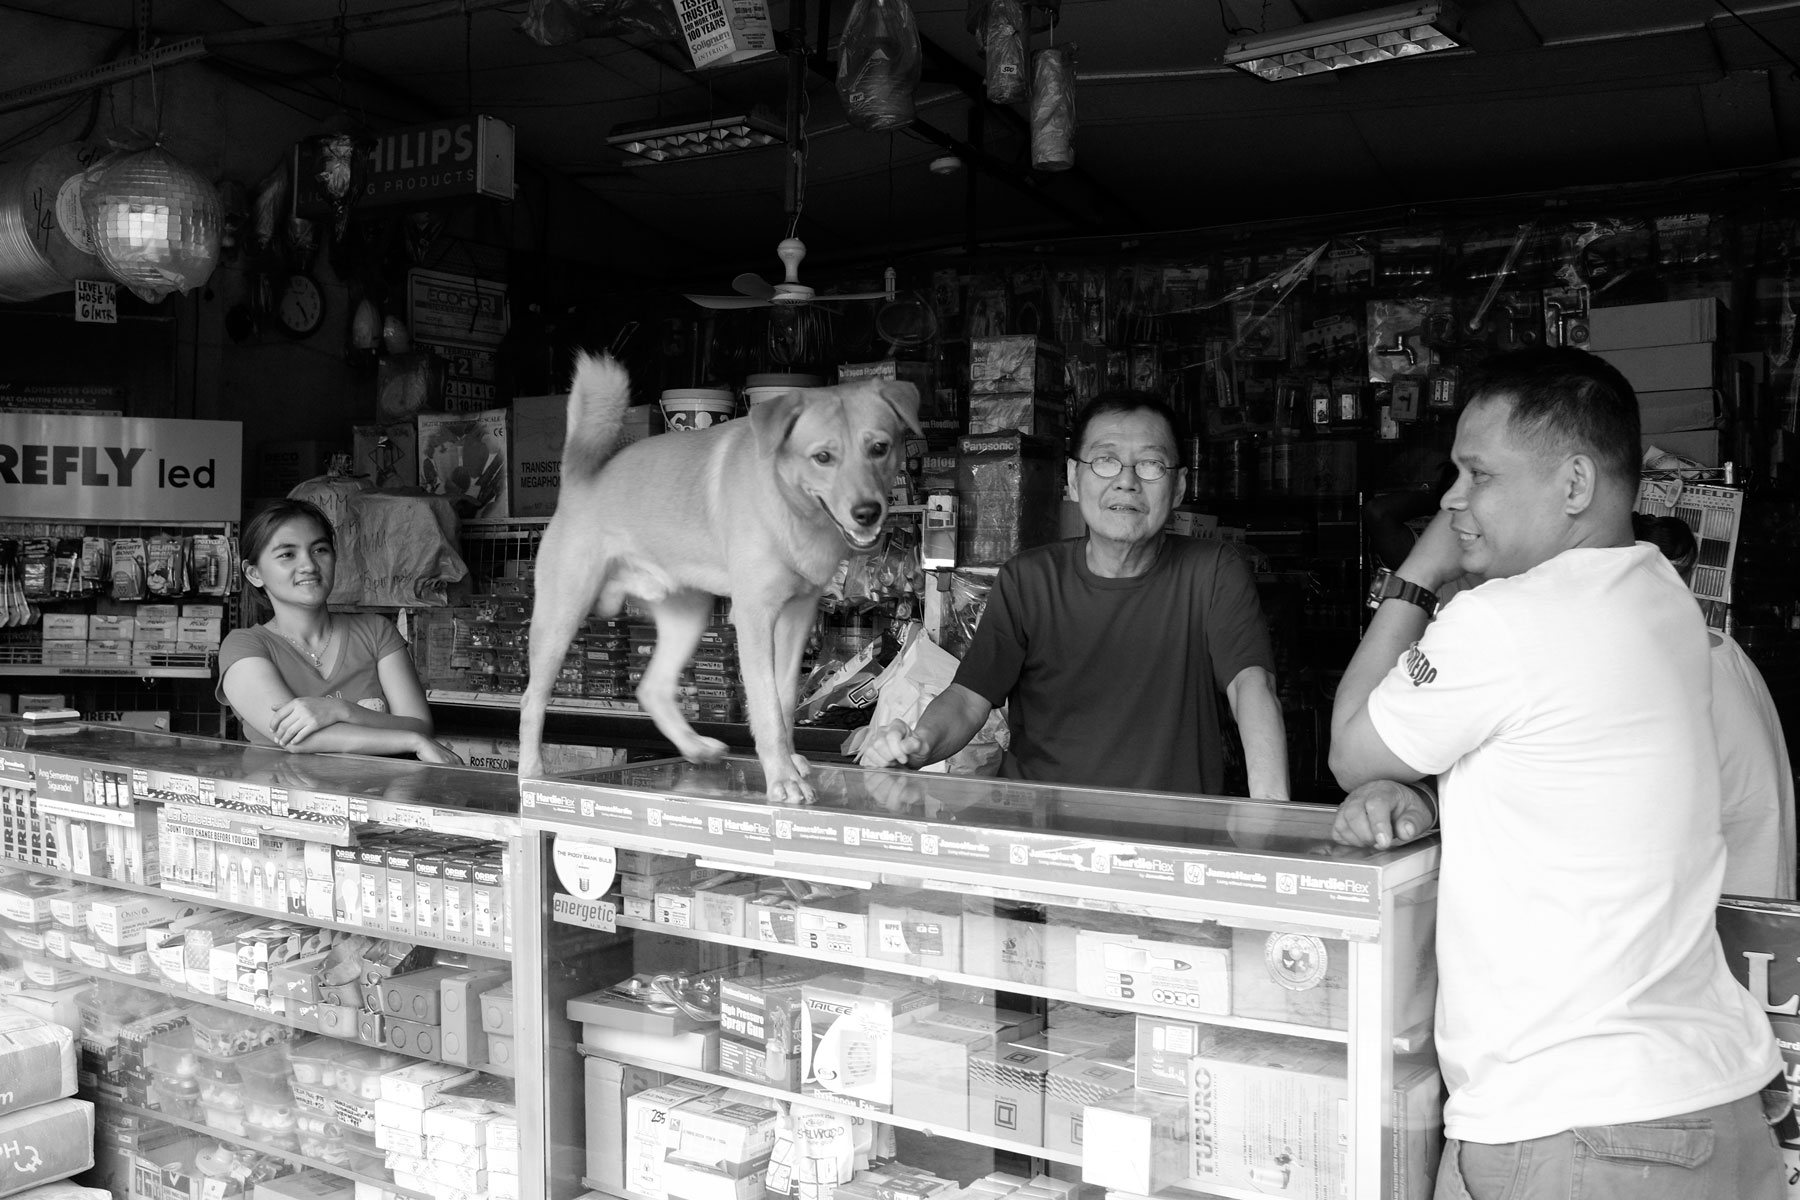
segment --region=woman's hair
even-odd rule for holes
[[[308,519],[315,523],[335,551],[335,530],[329,518],[320,508],[308,501],[288,498],[277,501],[253,516],[245,525],[240,535],[240,562],[245,566],[252,565],[267,547],[280,527],[294,519]],[[245,586],[255,598],[259,607],[268,608],[268,601],[263,588],[250,582],[246,574],[244,580]]]
[[[1680,518],[1672,516],[1652,516],[1634,512],[1632,517],[1635,539],[1655,545],[1671,563],[1684,580],[1689,578],[1697,561],[1698,545],[1690,526]]]

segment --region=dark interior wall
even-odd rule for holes
[[[131,415],[242,420],[247,464],[254,465],[257,445],[269,441],[347,441],[351,424],[373,420],[374,376],[352,368],[346,358],[350,318],[361,292],[323,251],[307,267],[325,294],[325,323],[308,338],[292,338],[271,327],[235,340],[227,331],[226,315],[258,286],[258,272],[245,255],[223,261],[203,287],[150,306],[121,294],[121,326],[77,326],[69,293],[25,305],[0,305],[0,379],[35,382],[101,382],[122,386]],[[130,129],[162,130],[164,149],[215,181],[234,181],[253,191],[285,158],[295,141],[331,128],[327,104],[278,86],[250,87],[203,59],[114,85],[93,98],[70,98],[0,116],[0,162],[32,158],[65,141],[122,139]],[[566,304],[603,276],[615,288],[624,281],[610,270],[608,245],[618,220],[603,200],[566,179],[520,162],[518,200],[449,210],[434,256],[466,262],[457,249],[475,244],[491,249],[491,261],[514,264],[515,291],[524,305]],[[0,9],[0,87],[14,86],[95,66],[126,47],[114,32]],[[370,118],[384,128],[437,115],[421,110],[410,118]],[[397,260],[385,272],[398,279],[407,263]],[[393,113],[398,101],[385,95],[382,111]],[[247,496],[264,495],[249,476]]]

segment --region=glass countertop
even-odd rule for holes
[[[519,806],[517,777],[511,773],[424,763],[409,759],[340,754],[291,754],[277,749],[193,735],[156,733],[112,725],[70,722],[47,725],[0,717],[0,746],[34,753],[124,765],[153,772],[187,775],[461,810],[515,814]]]
[[[919,772],[871,770],[853,766],[812,763],[809,780],[819,796],[808,808],[769,805],[760,764],[754,758],[730,756],[714,764],[693,764],[677,759],[582,771],[556,777],[558,783],[802,812],[812,809],[997,830],[1009,829],[1197,849],[1246,851],[1380,864],[1436,840],[1430,837],[1387,852],[1341,846],[1331,840],[1335,807],[1153,792],[1130,792]]]

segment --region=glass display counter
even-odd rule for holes
[[[99,1134],[95,1182],[117,1194],[249,1195],[257,1181],[306,1171],[358,1184],[357,1195],[446,1198],[481,1193],[493,1200],[539,1194],[541,1129],[540,1024],[512,1020],[515,890],[525,868],[516,776],[386,758],[292,754],[238,743],[93,725],[0,719],[0,1001],[81,1032],[81,1096],[96,1103]]]
[[[1331,843],[1332,809],[813,765],[818,803],[802,808],[768,806],[757,762],[733,757],[709,766],[667,761],[522,782],[521,805],[528,841],[518,956],[545,967],[520,976],[518,1003],[543,1025],[547,1194],[650,1200],[960,1200],[1203,1195],[1427,1199],[1441,1143],[1441,1087],[1431,1046],[1437,840],[1378,853]]]

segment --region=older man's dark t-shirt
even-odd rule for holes
[[[1219,708],[1221,691],[1246,666],[1273,668],[1273,657],[1253,578],[1235,547],[1216,540],[1165,536],[1155,564],[1142,576],[1119,579],[1097,576],[1087,567],[1084,537],[1024,551],[1002,567],[956,681],[996,706],[1007,702],[1011,744],[1000,766],[1004,777],[1065,784],[1219,794],[1224,776]]]

